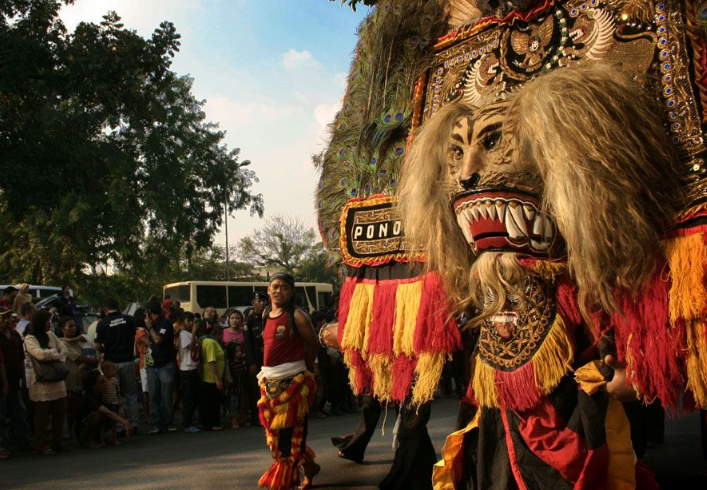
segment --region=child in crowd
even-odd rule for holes
[[[104,361],[100,366],[106,381],[105,388],[102,393],[101,398],[102,403],[113,413],[120,415],[121,411],[119,395],[120,391],[119,386],[119,382],[116,377],[117,369],[115,364],[110,361]],[[117,428],[115,424],[112,424],[111,428],[113,440],[113,444],[120,444],[117,439]]]
[[[232,428],[239,428],[241,424],[247,426],[251,426],[248,410],[249,405],[247,385],[246,355],[243,343],[235,340],[228,343],[226,347],[228,363],[228,369],[230,373],[230,382],[227,388],[230,399],[230,406],[231,424]]]
[[[115,437],[116,431],[116,422],[125,426],[127,436],[133,435],[133,428],[129,421],[107,408],[101,400],[107,385],[106,379],[100,372],[94,370],[83,372],[83,382],[84,394],[79,404],[73,429],[78,441],[83,445],[93,448],[105,446],[105,431],[110,426]],[[113,443],[119,444],[115,438]]]
[[[143,414],[146,423],[149,423],[149,394],[147,372],[147,364],[152,362],[150,354],[150,339],[148,327],[149,327],[150,319],[144,308],[139,308],[135,313],[134,318],[136,327],[135,346],[135,353],[139,358],[139,371],[142,396]]]

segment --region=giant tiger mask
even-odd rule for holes
[[[470,361],[473,376],[466,400],[479,409],[467,428],[451,436],[435,478],[436,488],[624,488],[640,486],[629,441],[617,435],[628,426],[620,406],[608,393],[622,382],[623,370],[616,368],[618,384],[602,361],[608,353],[625,366],[625,387],[647,404],[659,399],[667,408],[707,407],[707,164],[707,42],[707,2],[664,0],[381,0],[363,27],[343,106],[332,127],[332,141],[320,161],[322,172],[317,204],[322,235],[333,250],[338,248],[348,268],[339,310],[339,339],[357,391],[368,385],[380,399],[424,403],[432,397],[443,362],[460,342],[450,314],[469,312],[468,328],[479,338]],[[401,215],[403,234],[362,236],[360,229],[385,229]],[[445,28],[436,22],[456,27],[432,43],[430,39]]]
[[[666,241],[680,203],[681,190],[676,153],[666,134],[657,109],[638,81],[614,67],[595,65],[541,75],[507,97],[475,108],[459,103],[448,104],[424,124],[414,139],[401,184],[400,204],[408,239],[427,251],[428,267],[441,273],[446,290],[458,308],[475,312],[469,325],[479,333],[472,361],[473,377],[467,398],[479,409],[465,448],[474,462],[500,450],[487,431],[502,424],[505,432],[519,437],[514,444],[515,455],[530,456],[550,433],[563,430],[588,448],[619,445],[603,432],[611,413],[621,419],[618,402],[597,391],[607,373],[600,360],[609,353],[628,363],[627,378],[646,403],[659,397],[668,405],[674,405],[685,388],[704,400],[705,353],[688,338],[704,335],[704,326],[669,321],[670,298],[676,301],[684,279],[672,273],[665,259],[676,264],[675,247]],[[532,424],[538,417],[544,429],[531,435],[517,430],[517,424]],[[587,476],[582,472],[560,478],[573,484]],[[548,460],[542,463],[557,470],[571,463]],[[590,451],[578,457],[588,468],[595,456]],[[532,469],[520,466],[521,478],[534,478]],[[479,466],[477,484],[489,476]],[[589,422],[583,428],[575,425],[578,418]],[[573,375],[583,389],[578,397]],[[694,346],[692,351],[680,350],[684,343]],[[446,454],[448,469],[456,459]],[[450,476],[440,470],[437,482]],[[690,363],[699,367],[690,372]]]

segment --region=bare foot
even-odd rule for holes
[[[101,448],[105,446],[106,445],[96,442],[90,441],[86,443],[87,447],[92,448]]]
[[[107,445],[113,445],[118,446],[122,445],[122,442],[120,442],[117,439],[107,443]]]
[[[313,479],[321,470],[320,465],[313,461],[305,462],[303,466],[305,474],[302,484],[298,485],[298,490],[306,490],[312,487]]]

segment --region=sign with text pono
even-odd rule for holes
[[[410,247],[406,244],[402,226],[402,222],[396,208],[396,198],[392,196],[374,196],[367,199],[352,199],[345,205],[341,218],[341,231],[340,246],[344,263],[351,266],[358,267],[363,265],[374,266],[380,266],[394,261],[403,262],[423,260],[425,255],[408,251]]]

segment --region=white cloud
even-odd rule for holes
[[[287,52],[282,55],[282,66],[288,70],[311,69],[318,69],[322,68],[321,64],[314,59],[312,53],[308,50],[298,51],[294,49],[290,48]]]
[[[271,129],[273,124],[279,124],[285,119],[292,117],[300,112],[300,108],[293,104],[284,104],[272,99],[240,101],[224,95],[213,95],[207,97],[205,108],[208,119],[219,123],[222,129],[235,129],[245,127],[251,130],[267,126]]]

